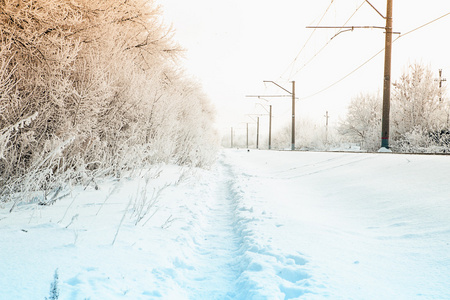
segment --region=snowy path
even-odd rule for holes
[[[202,219],[200,225],[197,229],[197,233],[194,239],[194,247],[190,258],[197,263],[186,272],[185,277],[187,281],[188,299],[236,299],[236,283],[240,274],[239,257],[240,238],[234,230],[234,224],[235,214],[233,204],[234,199],[230,189],[232,182],[232,175],[230,169],[221,162],[217,166],[212,176],[213,180],[209,186],[211,193],[203,204],[207,206],[202,213]]]
[[[266,227],[268,232],[273,233],[273,228],[278,228],[280,224],[274,224],[270,214],[259,208],[247,205],[244,200],[248,195],[252,195],[253,191],[241,189],[242,174],[235,174],[232,165],[228,163],[226,155],[222,154],[209,175],[198,182],[199,186],[186,195],[188,199],[197,199],[193,204],[185,207],[193,218],[182,230],[186,231],[176,240],[185,247],[182,255],[173,259],[173,269],[163,271],[168,274],[175,273],[172,277],[177,283],[186,299],[293,299],[309,293],[309,288],[314,282],[308,272],[307,259],[295,249],[280,249],[271,237],[260,231]]]

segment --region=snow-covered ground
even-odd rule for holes
[[[450,157],[388,154],[292,152],[227,150],[221,153],[216,164],[209,170],[187,170],[174,166],[163,166],[142,173],[138,179],[107,180],[84,187],[75,187],[70,195],[50,206],[40,206],[35,203],[17,205],[10,214],[12,203],[3,204],[0,209],[0,299],[51,299],[50,289],[56,269],[58,274],[59,299],[361,299],[450,299]]]

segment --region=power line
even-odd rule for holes
[[[300,98],[300,100],[304,100],[308,98],[312,97],[323,92],[336,85],[357,71],[372,60],[373,59],[385,50],[384,46],[383,48],[370,58],[356,68],[352,71],[343,77],[332,84],[321,90],[305,97]]]
[[[314,93],[305,97],[301,97],[300,100],[304,100],[308,98],[310,98],[327,90],[341,82],[351,75],[357,71],[377,56],[385,50],[384,46],[383,48],[363,63],[353,70],[335,82],[325,88],[322,89],[317,92]],[[394,38],[393,43],[395,42],[402,37],[407,35],[435,22],[449,15],[450,15],[450,12],[447,13],[431,21],[424,24],[405,33],[400,35],[395,39]]]
[[[302,97],[298,100],[304,100],[310,98],[327,90],[336,85],[354,73],[360,69],[385,50],[384,46],[383,48],[363,63],[343,77],[332,84],[321,90],[305,97]],[[402,37],[412,33],[418,30],[439,20],[449,15],[450,15],[450,12],[447,13],[441,16],[411,30],[405,33],[400,35],[395,39],[391,42],[393,43],[395,42]],[[287,114],[288,110],[287,110],[281,114],[279,114],[279,116],[283,116]]]
[[[290,76],[289,79],[290,81],[290,78],[294,77],[303,69],[318,55],[326,48],[333,39],[335,37],[340,33],[342,32],[341,29],[343,29],[347,24],[353,17],[357,12],[366,2],[366,0],[364,0],[359,6],[341,27],[337,33],[329,40],[327,42],[324,46],[309,59],[303,66],[294,73],[294,75]]]
[[[280,78],[285,74],[292,65],[294,65],[298,58],[305,48],[309,41],[310,41],[316,30],[313,30],[313,31],[308,38],[296,56],[281,75]],[[334,1],[335,0],[331,0],[330,4],[329,5],[325,11],[316,25],[319,25],[322,21],[325,16],[329,10]],[[290,75],[289,77],[291,77]],[[292,74],[292,71],[291,72]]]
[[[403,34],[402,34],[393,41],[400,39],[399,38],[401,37],[409,34],[424,27],[433,23],[449,15],[450,15],[450,12],[447,13],[435,19],[420,26]]]

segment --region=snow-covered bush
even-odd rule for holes
[[[217,147],[216,134],[210,125],[214,115],[211,105],[198,84],[177,67],[180,49],[173,39],[171,30],[162,25],[160,11],[153,1],[141,0],[74,1],[42,0],[27,0],[21,1],[5,0],[0,7],[0,97],[0,197],[6,202],[6,196],[19,191],[52,190],[70,181],[85,181],[104,174],[120,176],[125,171],[161,161],[204,166],[210,163]],[[9,129],[30,117],[34,118],[16,130]]]
[[[395,145],[395,150],[399,152],[412,153],[450,153],[450,138],[447,132],[431,132],[425,131],[419,127],[417,127],[411,131],[404,134],[396,140]]]

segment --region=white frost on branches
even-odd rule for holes
[[[445,87],[440,88],[435,76],[429,67],[413,63],[393,85],[391,100],[390,127],[390,145],[396,152],[448,152],[450,148],[449,100],[446,96]],[[381,110],[382,100],[380,95],[362,94],[352,100],[346,118],[342,123],[339,130],[342,135],[355,141],[361,142],[366,150],[375,151],[380,146],[381,126]]]
[[[0,9],[0,139],[7,142],[0,145],[0,198],[17,191],[51,189],[68,181],[89,180],[100,173],[120,176],[123,172],[159,162],[171,162],[205,167],[212,161],[217,146],[216,135],[211,125],[214,114],[213,108],[197,82],[177,67],[182,49],[174,42],[172,30],[162,25],[160,8],[152,1],[143,0],[71,1],[45,0],[22,1],[4,0]],[[26,174],[36,174],[34,181]]]

